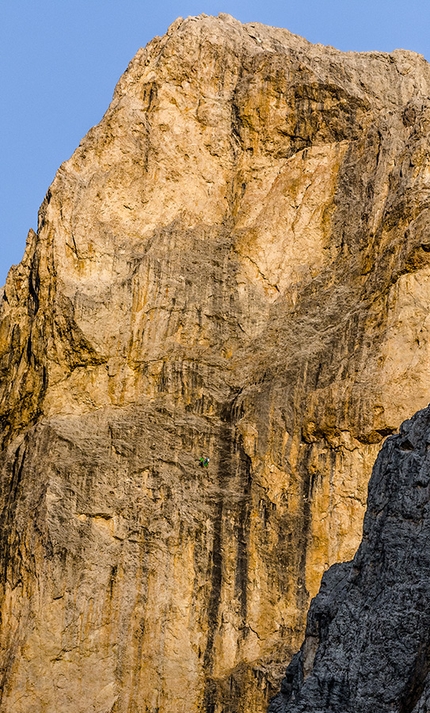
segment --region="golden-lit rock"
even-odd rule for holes
[[[59,170],[41,208],[38,234],[30,233],[23,262],[11,269],[3,293],[0,316],[0,409],[2,428],[1,531],[1,597],[2,713],[122,713],[263,712],[290,655],[301,643],[309,598],[317,592],[322,574],[334,562],[350,558],[359,543],[369,475],[382,439],[430,400],[430,240],[428,236],[430,71],[423,57],[407,51],[355,54],[311,44],[285,30],[241,23],[225,15],[177,20],[165,35],[138,52],[120,81],[106,115]],[[209,468],[199,467],[200,456],[210,456]]]

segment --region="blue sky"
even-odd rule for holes
[[[36,226],[38,208],[59,165],[68,158],[89,128],[100,120],[110,101],[115,84],[135,52],[155,35],[163,34],[174,19],[202,13],[216,15],[220,12],[228,12],[244,22],[257,21],[286,28],[314,42],[329,44],[344,50],[373,50],[390,51],[399,47],[419,52],[430,60],[430,0],[259,0],[175,0],[22,0],[0,0],[0,88],[2,103],[0,118],[0,284],[4,283],[8,267],[21,259],[28,229]]]

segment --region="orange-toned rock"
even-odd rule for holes
[[[190,713],[194,711],[262,713],[289,656],[302,639],[308,602],[329,564],[352,556],[360,539],[368,477],[382,439],[430,399],[430,242],[428,236],[430,69],[424,58],[410,52],[349,54],[309,43],[285,30],[241,23],[223,15],[180,20],[136,55],[118,85],[106,115],[59,170],[40,211],[38,234],[30,233],[24,261],[9,272],[0,313],[0,413],[2,426],[1,533],[1,597],[2,713]],[[211,457],[208,469],[198,466],[201,455]]]

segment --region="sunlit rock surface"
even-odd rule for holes
[[[384,438],[430,399],[429,319],[430,287],[429,188],[430,70],[424,58],[410,52],[347,54],[308,42],[284,30],[240,23],[225,15],[177,20],[167,33],[139,51],[119,83],[107,113],[58,172],[41,208],[38,234],[30,233],[23,263],[11,269],[2,297],[0,325],[1,507],[1,713],[261,713],[277,689],[287,661],[301,644],[309,600],[318,590],[322,574],[334,562],[351,559],[359,543],[371,467]],[[210,456],[209,469],[199,467],[200,456]]]

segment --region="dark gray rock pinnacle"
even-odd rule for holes
[[[377,459],[369,485],[368,506],[365,518],[362,542],[354,559],[350,562],[335,565],[324,574],[320,590],[310,606],[304,643],[289,665],[279,693],[270,703],[269,713],[427,713],[430,708],[430,405],[402,425],[399,433],[386,441]]]

